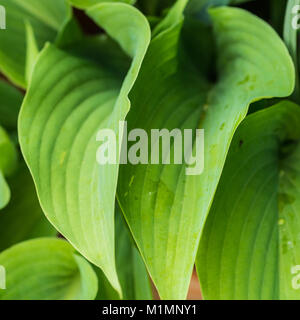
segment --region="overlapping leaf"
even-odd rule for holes
[[[117,41],[123,50],[132,60],[128,70],[119,70],[119,65],[109,51],[103,51],[97,61],[80,57],[68,53],[49,45],[42,51],[36,64],[31,83],[21,111],[19,126],[20,141],[23,153],[33,175],[44,212],[55,227],[89,260],[101,268],[115,289],[121,291],[115,267],[114,238],[114,208],[118,169],[118,165],[99,165],[96,161],[96,153],[100,143],[96,141],[96,135],[100,128],[110,128],[119,134],[119,121],[124,119],[130,107],[128,95],[136,78],[150,39],[150,31],[146,19],[132,6],[119,3],[102,3],[87,10],[88,15],[107,31],[108,35]]]
[[[63,240],[42,238],[23,242],[8,249],[0,254],[0,265],[4,267],[6,272],[6,290],[0,290],[0,300],[89,300],[95,298],[97,291],[97,278],[92,268],[86,260],[76,254],[72,246]]]
[[[209,299],[300,299],[299,282],[300,247],[299,242],[299,213],[300,207],[299,198],[300,177],[299,173],[300,155],[300,107],[289,102],[281,102],[280,104],[253,114],[246,118],[238,129],[234,137],[224,169],[206,225],[201,239],[197,261],[197,267],[204,297]]]
[[[6,29],[0,31],[0,70],[16,84],[22,87],[26,87],[25,72],[26,50],[27,50],[25,22],[29,22],[33,29],[40,50],[46,41],[54,41],[57,34],[67,20],[70,15],[70,9],[65,0],[6,0],[2,0],[0,5],[4,6],[6,13]]]
[[[186,3],[178,1],[168,17],[168,23],[162,22],[159,31],[151,43],[138,79],[130,96],[132,107],[128,117],[128,130],[135,128],[144,128],[151,137],[150,129],[199,128],[205,129],[205,169],[201,176],[185,176],[186,165],[121,165],[118,190],[118,198],[122,209],[152,278],[162,298],[167,299],[181,299],[186,297],[201,232],[220,177],[230,143],[236,127],[245,116],[250,103],[263,97],[286,96],[292,92],[294,84],[294,69],[286,48],[278,36],[265,22],[241,9],[221,7],[210,11],[214,25],[214,33],[218,50],[218,83],[208,83],[188,59],[181,44],[181,32],[183,20],[181,13]],[[170,15],[174,17],[173,22]]]

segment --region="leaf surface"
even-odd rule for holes
[[[118,189],[118,200],[150,274],[162,299],[185,299],[191,277],[200,237],[222,170],[228,149],[235,130],[247,113],[249,104],[264,97],[285,96],[292,92],[294,85],[294,68],[288,52],[283,43],[271,27],[258,18],[243,10],[235,8],[220,7],[210,11],[214,25],[214,33],[218,51],[218,82],[209,83],[198,71],[187,57],[181,44],[181,32],[184,19],[181,13],[187,1],[179,1],[170,13],[168,20],[153,39],[150,45],[137,81],[131,94],[132,108],[128,116],[128,129],[143,128],[151,136],[151,129],[193,129],[194,134],[196,128],[205,130],[204,172],[200,175],[186,175],[186,165],[161,165],[130,164],[121,166]],[[173,153],[174,140],[172,140],[170,153]],[[174,17],[173,22],[170,15]]]
[[[201,238],[197,260],[197,268],[203,293],[206,299],[299,299],[300,295],[299,286],[299,271],[300,257],[299,234],[300,227],[298,218],[300,207],[299,196],[300,176],[299,172],[300,154],[300,111],[299,106],[290,102],[284,101],[274,106],[255,113],[246,118],[239,127],[234,137],[208,219]]]

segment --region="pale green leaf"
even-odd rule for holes
[[[118,172],[118,165],[99,165],[96,161],[96,153],[100,143],[96,141],[97,132],[102,128],[111,128],[119,135],[119,121],[124,119],[130,107],[128,96],[136,78],[150,39],[150,30],[146,19],[132,6],[119,3],[104,3],[87,10],[87,14],[106,30],[110,37],[116,40],[124,51],[132,60],[128,70],[119,70],[117,62],[104,51],[97,60],[82,58],[60,50],[50,45],[43,50],[37,62],[30,87],[21,110],[19,129],[20,142],[24,156],[34,178],[43,210],[50,221],[74,246],[84,256],[102,269],[115,289],[121,291],[115,267],[114,216],[115,196]]]
[[[0,254],[0,265],[4,267],[6,272],[6,290],[0,290],[0,300],[90,300],[95,298],[97,291],[97,278],[92,268],[86,260],[76,254],[72,246],[63,240],[42,238],[23,242],[8,249]]]
[[[300,249],[299,240],[300,226],[299,222],[300,198],[300,176],[299,172],[300,156],[300,107],[290,102],[284,101],[274,106],[250,115],[242,123],[235,134],[209,216],[201,238],[197,260],[197,267],[203,294],[206,299],[300,299],[299,282]]]
[[[205,141],[204,172],[200,175],[186,176],[186,165],[126,165],[120,167],[118,191],[118,200],[150,274],[162,299],[182,299],[186,298],[201,233],[220,177],[230,143],[235,130],[246,114],[250,103],[265,97],[290,95],[294,87],[294,69],[291,59],[285,46],[274,30],[263,21],[248,12],[236,8],[222,7],[210,10],[214,25],[214,34],[218,51],[218,81],[210,84],[187,57],[181,44],[182,19],[179,11],[179,20],[159,34],[152,40],[137,81],[130,95],[132,107],[128,117],[128,131],[135,128],[144,128],[151,137],[150,129],[205,129]],[[174,152],[172,139],[170,153]]]
[[[26,85],[25,75],[26,53],[27,47],[25,22],[28,21],[31,25],[36,38],[38,48],[41,49],[46,41],[54,41],[58,32],[67,18],[71,14],[70,9],[65,0],[6,0],[2,0],[1,5],[6,9],[6,29],[0,31],[0,70],[13,82],[19,86],[24,88]]]

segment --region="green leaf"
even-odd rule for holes
[[[111,38],[115,39],[124,51],[132,60],[128,70],[119,70],[117,61],[105,51],[99,56],[96,63],[93,59],[75,56],[48,45],[40,55],[33,73],[32,81],[21,110],[19,126],[19,137],[23,154],[34,178],[40,200],[45,214],[52,223],[74,246],[84,256],[102,269],[114,288],[120,293],[121,291],[115,267],[114,224],[114,211],[118,169],[118,165],[99,165],[96,161],[96,153],[100,143],[96,141],[96,135],[101,128],[110,128],[119,134],[119,121],[124,119],[130,107],[128,96],[136,78],[150,39],[150,30],[146,19],[132,6],[119,3],[104,3],[87,10],[88,15],[107,31]]]
[[[31,77],[34,67],[36,61],[39,53],[38,45],[37,45],[35,37],[34,32],[31,25],[27,20],[25,23],[26,31],[27,47],[26,56],[25,75],[26,83],[28,84],[31,78]]]
[[[6,208],[0,211],[0,252],[19,242],[39,237],[52,236],[56,236],[57,232],[51,225],[44,215],[38,201],[34,185],[30,174],[25,164],[23,163],[19,165],[19,167],[15,174],[7,180],[8,183],[11,189],[12,197],[10,202]]]
[[[63,240],[43,238],[24,242],[16,245],[8,249],[0,254],[0,264],[6,269],[6,290],[0,290],[0,300],[90,300],[95,298],[97,291],[97,278],[92,268],[86,260],[76,254],[72,246]]]
[[[123,300],[152,300],[152,295],[150,281],[143,261],[132,239],[121,212],[118,206],[116,206],[116,233],[115,237],[116,245],[116,259],[117,269],[123,294]],[[119,298],[115,290],[110,285],[103,273],[102,273],[99,268],[97,272],[99,280],[99,290],[97,299],[102,300],[118,300]]]
[[[17,126],[17,121],[20,107],[21,107],[23,96],[21,92],[3,80],[0,80],[0,95],[1,99],[0,104],[0,124],[9,130],[14,130]]]
[[[300,228],[298,217],[300,208],[299,195],[300,177],[299,170],[300,148],[300,107],[290,102],[284,101],[272,107],[253,114],[246,118],[239,127],[234,137],[216,195],[201,238],[197,260],[197,267],[203,294],[206,299],[300,299],[299,282],[300,246],[298,241]]]
[[[181,45],[182,18],[172,26],[160,33],[152,40],[137,81],[130,95],[132,107],[128,117],[128,131],[135,128],[144,128],[150,137],[150,129],[205,129],[205,137],[204,172],[200,175],[186,175],[186,165],[145,165],[141,164],[121,166],[118,189],[118,200],[153,281],[162,299],[185,299],[187,293],[201,233],[220,177],[230,143],[235,130],[246,114],[250,103],[265,97],[290,95],[294,86],[294,68],[286,47],[273,29],[260,19],[243,10],[235,8],[220,7],[210,11],[214,24],[214,33],[218,50],[218,83],[208,83],[188,59]],[[170,153],[173,154],[173,138]]]
[[[0,70],[13,82],[19,86],[25,88],[26,86],[25,74],[26,54],[27,47],[25,22],[28,21],[31,25],[36,38],[37,43],[39,50],[43,47],[46,41],[54,41],[58,32],[67,18],[71,13],[70,9],[65,0],[6,0],[2,0],[1,5],[5,7],[6,13],[6,29],[0,31]]]

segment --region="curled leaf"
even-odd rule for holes
[[[115,165],[99,165],[96,160],[96,155],[99,144],[96,140],[98,130],[110,128],[119,136],[119,121],[124,120],[130,107],[128,95],[136,79],[150,39],[150,31],[147,21],[139,11],[131,6],[120,3],[102,3],[87,10],[87,14],[106,31],[108,35],[120,45],[117,49],[125,63],[126,69],[118,69],[119,61],[110,56],[110,51],[103,51],[95,60],[60,50],[51,45],[47,46],[40,55],[35,67],[31,83],[21,110],[19,125],[19,133],[21,148],[34,179],[43,210],[50,221],[86,258],[101,268],[115,289],[121,293],[115,266],[114,220],[115,195],[118,175],[118,158]],[[101,42],[105,47],[107,38]]]
[[[42,238],[23,242],[12,247],[6,250],[0,254],[0,265],[5,268],[6,278],[6,290],[0,290],[0,300],[91,300],[95,298],[97,291],[97,278],[92,268],[86,260],[76,254],[72,246],[63,240]]]

